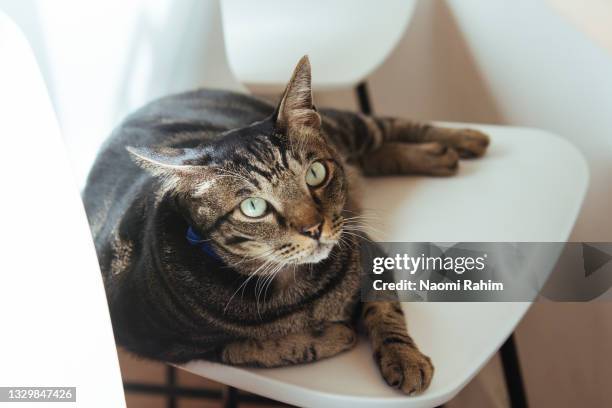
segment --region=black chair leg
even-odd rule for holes
[[[360,111],[367,115],[372,114],[372,108],[368,90],[366,82],[360,82],[356,88],[357,97]]]
[[[168,365],[166,368],[166,385],[170,391],[167,396],[167,408],[177,408],[176,396],[173,392],[176,386],[176,368],[172,366]]]
[[[238,398],[238,394],[236,388],[229,386],[225,386],[223,390],[223,398],[222,407],[225,408],[236,408],[237,406]]]
[[[515,341],[514,334],[512,334],[500,348],[500,352],[506,385],[510,400],[511,406],[514,408],[527,408],[528,405],[526,395],[524,384],[521,372],[517,349]]]

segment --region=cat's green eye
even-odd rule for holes
[[[306,183],[311,187],[317,187],[321,185],[326,179],[327,173],[327,169],[325,165],[319,161],[314,161],[310,166],[307,171],[306,176]]]
[[[256,197],[251,197],[242,201],[240,205],[240,209],[244,215],[251,218],[255,218],[260,217],[266,213],[267,209],[267,203],[264,199]]]

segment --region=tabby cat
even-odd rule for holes
[[[277,107],[243,94],[220,91],[198,90],[158,99],[128,117],[114,132],[103,147],[89,175],[84,198],[100,262],[117,343],[140,356],[175,363],[204,359],[242,366],[273,367],[317,361],[350,349],[356,342],[355,324],[360,320],[371,341],[374,358],[387,384],[409,394],[422,392],[429,386],[434,369],[430,359],[421,353],[407,332],[403,312],[398,302],[360,302],[360,239],[345,225],[359,213],[359,204],[354,192],[359,168],[364,175],[421,174],[444,176],[457,172],[458,158],[482,156],[488,144],[488,136],[473,130],[458,130],[327,109],[318,111],[312,102],[310,65],[306,56],[300,60]]]

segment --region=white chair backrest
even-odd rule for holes
[[[308,54],[316,74],[312,80],[319,89],[352,86],[361,81],[382,63],[401,38],[413,12],[416,0],[388,0],[381,2],[366,0],[344,0],[303,2],[280,0],[270,0],[263,2],[244,0],[222,0],[221,4],[224,38],[230,67],[237,79],[244,83],[274,89],[284,85],[301,55]]]
[[[0,237],[2,252],[0,271],[0,319],[2,326],[0,345],[0,383],[4,386],[75,386],[78,406],[97,407],[120,407],[125,405],[118,362],[102,280],[86,216],[62,141],[58,124],[42,77],[26,39],[18,29],[4,14],[0,13],[0,48],[3,54],[0,69],[0,131],[3,155],[0,165],[3,192],[0,216]]]

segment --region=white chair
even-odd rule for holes
[[[487,132],[493,140],[489,152],[483,159],[462,162],[458,176],[446,179],[414,177],[370,179],[365,190],[366,206],[382,216],[387,241],[448,242],[516,242],[527,241],[558,242],[567,240],[574,223],[588,184],[588,171],[582,155],[567,142],[551,134],[535,129],[467,124],[447,124],[451,126],[473,127]],[[436,373],[430,388],[421,396],[407,397],[389,388],[382,379],[372,359],[370,347],[364,339],[353,351],[313,364],[275,369],[244,369],[195,360],[180,367],[190,372],[241,389],[291,404],[312,407],[433,407],[447,402],[460,391],[511,335],[531,303],[405,303],[404,307],[410,331],[425,353],[431,356],[436,366]],[[223,28],[230,67],[239,80],[247,84],[282,89],[293,65],[302,54],[310,53],[316,87],[355,86],[376,66],[380,64],[397,39],[394,33],[402,32],[411,12],[411,2],[397,3],[391,12],[372,2],[351,3],[350,8],[339,2],[320,8],[310,5],[302,8],[291,2],[271,1],[256,6],[245,0],[223,0],[222,5]],[[514,407],[526,404],[518,373],[514,342],[507,342],[502,357],[509,377],[510,395]],[[384,30],[359,30],[389,13],[397,13]],[[363,84],[359,93],[362,109],[369,110]],[[360,44],[364,39],[380,45],[381,53]]]
[[[459,176],[450,179],[408,178],[369,180],[366,206],[384,215],[387,239],[401,241],[562,241],[567,238],[586,188],[587,178],[584,162],[576,150],[558,138],[536,130],[486,126],[482,128],[491,134],[493,142],[489,155],[481,160],[463,163]],[[349,353],[315,364],[270,370],[241,369],[203,362],[193,362],[182,367],[199,375],[281,401],[304,406],[432,406],[447,401],[460,390],[506,339],[530,305],[526,303],[486,304],[411,304],[405,305],[410,330],[425,352],[433,357],[437,370],[432,387],[422,396],[406,397],[389,389],[378,374],[365,341]],[[296,11],[287,8],[290,2],[270,1],[253,11],[249,1],[230,0],[223,3],[223,26],[230,67],[238,79],[245,83],[281,89],[298,58],[307,51],[312,58],[316,89],[356,85],[381,63],[397,42],[410,18],[413,2],[396,0],[388,10],[373,2],[351,2],[348,20],[346,3],[334,2],[325,6],[324,15],[311,7],[299,10],[301,19],[290,18]],[[37,143],[53,155],[36,152],[36,168],[20,168],[22,179],[42,184],[39,189],[53,185],[53,194],[69,197],[63,209],[64,198],[46,203],[58,216],[47,221],[46,231],[55,231],[54,239],[46,239],[31,261],[43,263],[42,254],[63,254],[67,247],[89,260],[73,256],[61,265],[66,273],[55,283],[48,281],[51,275],[33,275],[43,283],[85,284],[88,301],[70,310],[80,316],[78,321],[85,330],[75,330],[47,337],[58,340],[68,333],[71,340],[63,345],[76,350],[88,346],[88,352],[67,354],[72,358],[66,379],[74,378],[73,366],[83,371],[75,383],[87,394],[97,378],[112,381],[105,394],[87,406],[119,406],[123,405],[115,355],[106,312],[101,283],[82,209],[70,197],[62,162],[49,160],[60,152],[56,137],[47,130],[52,109],[45,107],[47,121],[31,121],[26,114],[38,109],[34,102],[13,119],[24,118],[17,124],[8,114],[2,121],[2,134],[18,136],[7,138],[8,150],[14,150],[38,136]],[[27,75],[28,63],[4,64],[2,73],[14,68],[12,75],[3,75],[3,113],[22,106],[13,102],[36,100],[26,97],[27,84],[40,86],[41,80],[30,82],[16,80]],[[3,220],[6,233],[23,240],[29,207],[6,201],[6,214],[24,214],[19,217]],[[9,310],[19,304],[14,293],[4,288],[26,286],[29,276],[2,274],[1,310]],[[4,264],[15,265],[30,254],[25,246],[14,243]],[[0,162],[4,174],[10,174],[23,162],[19,154]],[[5,359],[13,370],[4,370],[16,381],[27,374],[13,359]],[[62,299],[70,300],[74,294],[60,288],[47,305]],[[39,367],[52,367],[54,361],[42,353],[37,357]],[[35,193],[18,183],[13,187],[25,197]],[[366,108],[367,96],[361,86],[362,107]],[[258,21],[254,12],[266,12],[266,17]],[[10,345],[18,345],[19,337],[9,337]],[[89,320],[84,320],[81,311],[93,314]],[[49,292],[39,291],[40,299],[47,299]],[[343,47],[331,48],[342,37]],[[245,19],[238,14],[241,10],[251,18]],[[44,165],[47,174],[35,171]],[[563,186],[550,181],[562,178]],[[528,194],[529,200],[518,199]]]
[[[116,351],[99,267],[87,219],[47,90],[33,54],[25,38],[16,26],[0,11],[0,49],[2,53],[0,68],[0,130],[3,155],[0,166],[3,190],[0,216],[2,251],[2,265],[0,275],[0,316],[3,326],[0,353],[0,385],[20,387],[76,387],[77,406],[98,407],[120,407],[125,405]]]

